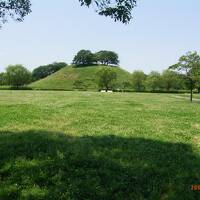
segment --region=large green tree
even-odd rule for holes
[[[183,74],[187,80],[189,84],[190,92],[190,101],[192,101],[193,97],[193,90],[195,86],[195,83],[198,77],[199,77],[200,71],[200,57],[196,51],[194,52],[188,52],[184,55],[180,57],[178,63],[169,67],[170,70],[174,70],[181,74]]]
[[[30,83],[31,79],[31,74],[24,66],[20,65],[11,65],[6,68],[6,77],[8,84],[14,87],[18,88],[27,84]]]
[[[103,65],[118,65],[119,63],[119,59],[118,54],[112,51],[109,51],[103,50],[101,51],[100,51],[94,54],[94,59],[97,63],[101,63]]]
[[[132,16],[131,12],[136,5],[137,0],[75,0],[80,2],[81,6],[85,6],[90,7],[92,4],[96,11],[99,15],[102,15],[107,16],[112,18],[116,21],[120,21],[123,23],[127,23],[131,20]],[[10,17],[18,21],[23,21],[25,16],[29,14],[31,11],[31,0],[0,0],[0,25],[8,20],[9,16]]]
[[[85,66],[92,65],[94,61],[94,57],[91,51],[89,50],[80,50],[75,56],[72,63],[73,64],[77,66]]]
[[[110,67],[106,68],[102,68],[102,69],[98,71],[97,76],[99,89],[105,89],[106,91],[114,89],[115,82],[117,78],[117,75],[115,71]]]

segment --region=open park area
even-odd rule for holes
[[[200,200],[200,20],[200,0],[189,1],[177,0],[160,1],[130,0],[78,0],[74,1],[0,0],[0,163],[0,200]]]
[[[191,190],[192,185],[198,184],[200,175],[200,103],[197,96],[192,104],[186,96],[176,94],[128,93],[69,92],[64,91],[0,91],[0,199],[86,199],[171,199],[178,199],[197,200],[200,192]]]

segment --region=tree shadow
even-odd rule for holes
[[[50,199],[55,200],[67,199],[116,200],[150,199],[154,200],[161,199],[178,199],[183,200],[198,199],[199,195],[199,191],[191,191],[191,184],[199,184],[200,172],[200,157],[194,153],[189,145],[178,143],[172,143],[140,138],[127,138],[110,135],[106,136],[99,136],[71,137],[63,134],[38,131],[17,132],[19,133],[5,132],[0,134],[0,199],[5,200],[25,199],[28,200]]]

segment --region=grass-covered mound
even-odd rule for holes
[[[97,78],[97,72],[101,69],[109,66],[96,66],[78,67],[68,66],[51,75],[45,78],[35,82],[30,85],[33,89],[50,90],[96,90],[98,89]],[[117,74],[116,88],[123,88],[123,83],[126,82],[130,82],[131,77],[130,73],[124,70],[119,67],[114,67],[112,68]]]

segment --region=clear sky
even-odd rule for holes
[[[31,70],[37,66],[51,63],[55,61],[64,61],[71,64],[74,54],[81,49],[89,49],[93,51],[104,50],[112,50],[118,52],[120,59],[120,65],[125,69],[131,72],[137,69],[143,70],[147,73],[152,70],[156,70],[161,71],[170,65],[175,63],[180,56],[190,50],[197,50],[200,54],[200,0],[170,0],[166,1],[162,0],[139,0],[137,8],[133,12],[134,17],[130,24],[124,25],[118,22],[113,22],[112,19],[97,15],[92,7],[89,9],[84,7],[80,7],[78,0],[59,0],[55,1],[43,0],[32,0],[32,12],[22,23],[10,22],[4,25],[0,33],[0,71],[3,71],[8,64],[22,64]]]

